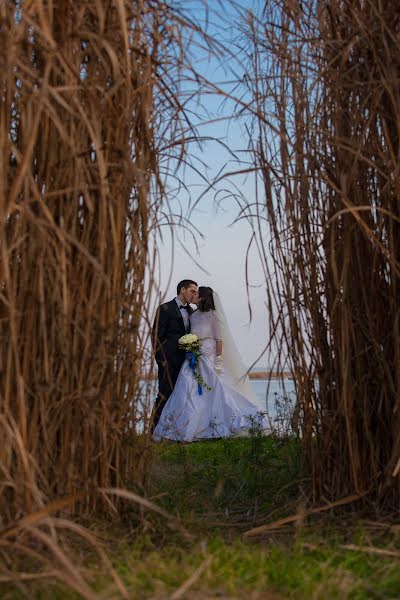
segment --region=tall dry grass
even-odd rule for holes
[[[251,147],[259,188],[254,232],[266,273],[269,312],[271,316],[272,345],[280,351],[277,361],[282,363],[286,356],[295,378],[298,401],[298,426],[302,436],[305,463],[311,475],[313,499],[333,499],[351,494],[365,494],[382,509],[398,504],[400,487],[400,263],[400,176],[398,159],[400,148],[400,56],[399,47],[400,17],[397,2],[335,0],[328,2],[282,0],[266,2],[261,15],[247,14],[242,30],[249,68],[246,78],[245,108],[252,116]]]
[[[147,415],[139,400],[140,372],[147,340],[142,326],[152,289],[151,273],[155,262],[152,235],[169,210],[166,182],[168,175],[186,155],[185,139],[196,137],[180,96],[183,72],[191,70],[187,50],[200,29],[184,15],[161,0],[126,1],[112,0],[49,3],[40,0],[24,3],[17,1],[0,4],[0,373],[0,511],[3,527],[3,547],[24,529],[26,537],[45,546],[55,530],[42,510],[51,500],[63,497],[74,512],[91,512],[99,506],[98,488],[119,488],[143,480],[147,448],[129,435]],[[14,521],[30,513],[41,515],[47,529],[26,533],[25,521]]]

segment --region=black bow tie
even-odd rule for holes
[[[180,309],[184,309],[188,311],[190,310],[190,308],[189,304],[185,305],[181,305],[180,308]]]

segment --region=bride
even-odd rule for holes
[[[217,438],[243,434],[255,427],[267,429],[266,419],[251,400],[255,398],[230,332],[219,297],[210,287],[200,286],[192,302],[199,307],[190,317],[190,331],[200,339],[200,354],[197,367],[200,376],[195,379],[193,367],[188,360],[184,361],[174,389],[163,410],[159,421],[153,432],[153,440],[166,439],[180,441],[192,441],[207,438]]]

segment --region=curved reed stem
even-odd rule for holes
[[[252,152],[264,193],[258,201],[260,215],[267,217],[267,228],[260,219],[255,231],[263,250],[267,240],[271,254],[261,253],[267,275],[268,299],[275,345],[288,360],[297,385],[299,427],[302,436],[305,462],[312,476],[312,496],[331,499],[365,491],[381,508],[399,500],[400,413],[400,325],[399,202],[400,98],[398,91],[400,56],[397,45],[399,16],[396,2],[377,3],[370,0],[360,3],[343,0],[318,3],[281,0],[267,3],[260,19],[250,15],[243,29],[248,45],[249,72],[246,79],[253,122]]]

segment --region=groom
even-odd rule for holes
[[[179,349],[178,339],[190,331],[190,321],[189,317],[193,310],[190,305],[198,290],[198,284],[192,280],[186,279],[177,284],[177,296],[172,300],[159,306],[154,322],[152,334],[152,342],[158,369],[159,390],[152,413],[151,431],[153,431],[158,422],[165,404],[172,392],[185,357],[185,352]]]

